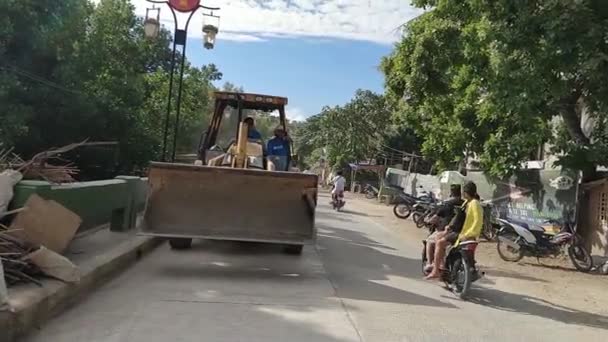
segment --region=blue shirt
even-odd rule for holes
[[[258,140],[262,140],[262,137],[260,133],[254,128],[250,128],[248,131],[248,139]]]
[[[290,149],[289,142],[285,139],[275,137],[268,141],[267,146],[267,151],[268,155],[281,156],[289,156],[290,154]]]

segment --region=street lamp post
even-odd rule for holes
[[[172,14],[174,21],[174,35],[172,51],[167,108],[164,125],[162,161],[166,162],[167,146],[169,128],[170,114],[172,106],[172,101],[174,78],[176,53],[177,45],[181,45],[182,49],[180,72],[178,84],[178,91],[173,142],[171,157],[171,162],[175,161],[177,138],[178,134],[181,106],[181,100],[186,51],[187,37],[187,33],[191,19],[200,8],[211,11],[210,14],[202,15],[218,23],[203,23],[204,45],[205,49],[212,49],[215,44],[215,40],[216,36],[219,31],[219,16],[214,15],[213,11],[219,10],[219,8],[206,7],[200,4],[200,0],[145,0],[155,4],[167,4]],[[144,25],[144,31],[147,38],[156,38],[160,29],[160,8],[153,7],[147,10]],[[189,13],[184,29],[179,29],[176,12]],[[156,10],[156,18],[149,15]]]

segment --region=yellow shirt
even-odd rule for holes
[[[483,225],[483,210],[481,204],[478,200],[474,199],[467,202],[466,205],[466,215],[462,230],[458,238],[458,242],[464,240],[477,239],[480,235],[482,231]]]

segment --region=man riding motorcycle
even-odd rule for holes
[[[437,241],[444,237],[448,230],[446,228],[451,226],[453,217],[455,213],[455,209],[461,207],[463,203],[460,184],[452,184],[450,187],[450,198],[442,203],[436,214],[429,221],[435,224],[436,229],[427,239],[426,252],[428,263],[425,268],[430,272],[433,264],[435,247]]]
[[[331,184],[333,184],[332,195],[332,201],[333,201],[337,200],[339,196],[343,196],[343,193],[345,188],[346,180],[343,176],[343,172],[341,171],[337,171],[336,176],[332,179]]]
[[[483,225],[483,209],[479,200],[480,198],[478,194],[476,185],[472,182],[467,182],[463,188],[465,202],[462,207],[464,208],[464,221],[461,226],[457,222],[453,225],[446,226],[446,232],[437,242],[434,258],[433,269],[426,279],[439,279],[441,276],[441,272],[444,267],[443,263],[445,258],[446,248],[452,244],[457,246],[459,242],[477,240],[482,231]],[[457,221],[461,219],[462,214],[457,214],[452,221]]]

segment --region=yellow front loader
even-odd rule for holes
[[[206,239],[261,242],[283,244],[287,253],[300,254],[304,245],[314,242],[316,235],[314,222],[317,197],[318,176],[287,170],[278,171],[276,166],[266,155],[263,141],[248,139],[248,126],[244,122],[244,111],[278,111],[280,123],[286,132],[285,106],[287,98],[254,94],[215,92],[215,111],[208,129],[202,140],[197,161],[193,164],[168,163],[152,162],[148,173],[150,190],[141,230],[143,234],[168,238],[172,248],[181,249],[190,247],[193,239]],[[234,134],[231,139],[222,142],[218,135],[231,130],[222,129],[222,121],[228,121],[227,111],[237,115],[239,120],[234,120]]]

